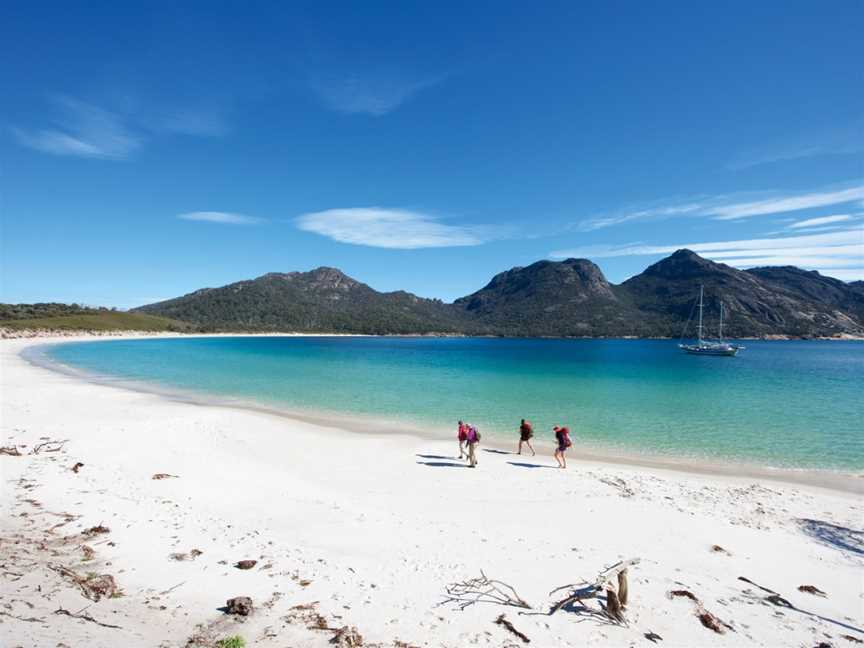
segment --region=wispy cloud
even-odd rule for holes
[[[759,216],[791,212],[820,207],[839,205],[864,199],[864,185],[857,185],[795,193],[763,195],[757,199],[746,199],[740,194],[696,197],[689,200],[654,205],[643,208],[625,209],[606,215],[587,219],[578,223],[577,228],[583,231],[592,231],[629,222],[662,220],[681,217],[703,217],[719,220],[736,220]]]
[[[804,136],[793,136],[782,142],[776,142],[772,145],[746,152],[740,156],[728,166],[733,169],[742,169],[776,162],[796,160],[812,157],[834,155],[849,155],[861,152],[864,148],[864,121],[860,120],[847,127],[835,128],[828,131]]]
[[[740,268],[768,265],[793,265],[808,269],[819,270],[828,275],[838,276],[836,269],[843,269],[842,274],[846,277],[858,274],[864,279],[864,228],[857,227],[840,231],[818,234],[713,242],[680,243],[672,245],[647,245],[636,243],[620,245],[594,245],[550,252],[550,258],[588,257],[593,259],[639,255],[665,255],[682,248],[687,248],[707,258]]]
[[[59,97],[55,99],[61,115],[54,128],[30,131],[16,128],[12,130],[21,144],[39,151],[57,155],[74,156],[93,158],[124,159],[141,145],[142,139],[128,129],[119,115],[84,102],[67,97]]]
[[[38,151],[55,155],[116,160],[127,159],[152,137],[172,133],[177,133],[203,137],[224,135],[228,129],[224,113],[218,107],[207,107],[196,109],[169,110],[163,109],[155,111],[141,108],[132,111],[116,112],[67,96],[52,97],[52,103],[56,106],[57,114],[50,129],[28,129],[13,127],[12,131],[20,144]]]
[[[380,75],[349,75],[315,79],[309,84],[324,106],[332,110],[347,114],[360,114],[379,117],[392,112],[421,91],[443,82],[444,76],[416,79],[408,79],[397,76]]]
[[[445,224],[431,216],[414,211],[372,207],[358,208],[334,209],[302,215],[294,221],[299,229],[319,234],[339,242],[374,247],[396,249],[412,249],[479,245],[490,238],[488,228]]]
[[[846,203],[864,198],[864,185],[860,185],[841,190],[824,192],[816,192],[729,205],[718,207],[713,215],[719,220],[733,220],[755,216],[787,212]]]
[[[813,218],[795,222],[787,226],[791,229],[809,229],[830,224],[845,222],[853,219],[852,215],[845,214],[843,215],[835,215]]]
[[[228,134],[229,128],[225,113],[219,108],[187,108],[165,113],[152,121],[152,128],[161,131],[203,137],[218,137]]]
[[[234,225],[253,225],[265,222],[265,219],[236,213],[209,211],[201,211],[180,214],[176,217],[183,220]]]

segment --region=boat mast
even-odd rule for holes
[[[699,306],[698,304],[699,311],[697,333],[698,331],[698,341],[701,345],[703,338],[703,298],[704,286],[700,284]]]
[[[720,301],[720,309],[719,332],[719,340],[722,341],[723,339],[723,303],[724,302]]]

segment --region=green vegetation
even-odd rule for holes
[[[239,282],[219,288],[199,290],[186,296],[138,308],[133,312],[143,312],[193,323],[203,331],[265,331],[385,334],[461,333],[475,330],[468,315],[461,309],[434,299],[424,299],[403,291],[381,293],[333,268],[322,267],[309,272],[271,273],[253,280]]]
[[[86,314],[93,314],[110,310],[103,308],[94,308],[82,306],[78,304],[46,303],[37,303],[33,304],[0,304],[0,321],[14,319],[29,319],[53,317]]]
[[[216,642],[216,646],[219,648],[244,648],[246,644],[244,639],[238,635],[233,636],[221,639]]]
[[[26,319],[22,318],[0,320],[0,328],[19,329],[89,330],[108,331],[118,330],[191,332],[196,329],[192,325],[164,317],[135,312],[125,312],[106,310],[98,310],[86,312],[55,316],[46,316]]]

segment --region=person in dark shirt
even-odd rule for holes
[[[560,468],[566,469],[566,461],[565,452],[572,444],[569,435],[569,429],[566,427],[553,426],[553,430],[555,434],[557,442],[557,447],[554,454]]]
[[[517,454],[521,455],[523,443],[531,450],[532,456],[537,455],[531,443],[531,439],[533,436],[533,429],[531,423],[522,418],[519,430],[520,434],[520,439]]]

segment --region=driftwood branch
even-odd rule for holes
[[[602,588],[607,582],[614,578],[617,578],[618,573],[638,564],[642,560],[638,558],[634,558],[624,561],[620,561],[605,569],[591,582],[585,581],[578,583],[574,583],[558,587],[550,592],[550,596],[560,591],[568,589],[577,589],[589,586],[598,588]]]
[[[114,629],[122,629],[121,626],[104,623],[97,620],[90,615],[83,612],[83,610],[77,613],[73,613],[66,610],[61,607],[57,610],[55,610],[54,614],[68,616],[72,618],[84,620],[98,625],[102,627]]]
[[[442,603],[454,603],[460,610],[477,603],[492,603],[532,610],[532,606],[519,596],[513,587],[504,582],[488,578],[482,570],[480,577],[448,585],[446,589],[446,599]]]

